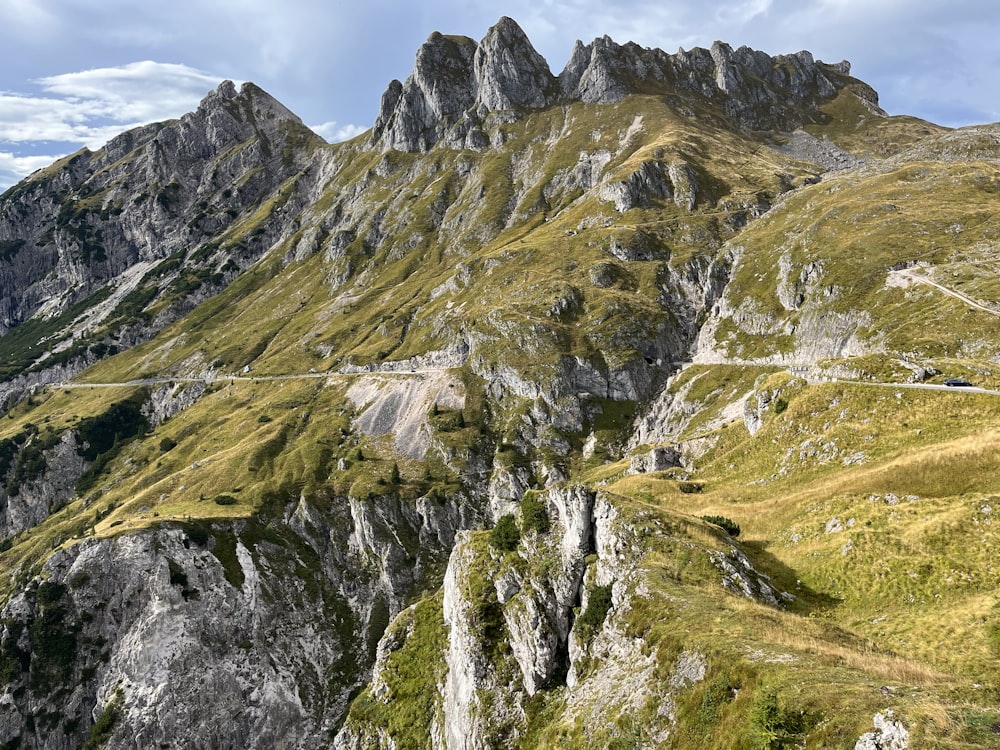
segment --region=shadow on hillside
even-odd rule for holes
[[[842,600],[825,593],[815,591],[800,580],[794,569],[789,567],[782,561],[766,549],[771,545],[766,541],[741,541],[741,546],[759,572],[767,574],[778,591],[793,594],[796,599],[786,603],[787,610],[804,615],[829,611],[841,604]]]

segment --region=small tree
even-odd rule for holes
[[[594,586],[589,594],[587,606],[576,622],[576,626],[585,640],[589,640],[603,625],[607,615],[612,606],[612,585]]]
[[[545,502],[537,497],[534,492],[530,491],[525,493],[520,506],[522,523],[525,530],[533,530],[539,533],[544,533],[548,531],[550,527],[550,521]]]
[[[391,469],[390,476],[389,480],[391,484],[396,485],[401,484],[401,477],[398,465],[396,462],[393,462]]]
[[[505,514],[499,518],[493,529],[491,530],[489,540],[491,545],[497,549],[505,552],[509,552],[515,550],[520,542],[520,533],[515,519],[512,514]]]

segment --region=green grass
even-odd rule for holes
[[[438,593],[419,602],[399,615],[386,630],[386,639],[397,643],[383,666],[380,676],[387,690],[386,695],[373,696],[369,688],[354,700],[348,713],[347,723],[383,728],[399,750],[421,750],[429,745],[433,723],[441,720],[441,710],[437,700],[438,685],[445,679],[446,665],[442,657],[447,645],[447,630],[442,611],[442,595]]]

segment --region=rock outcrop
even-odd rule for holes
[[[173,121],[146,126],[123,133],[97,152],[84,150],[26,179],[0,197],[0,335],[28,321],[47,330],[50,352],[39,351],[18,366],[38,370],[60,368],[58,376],[149,337],[209,294],[220,290],[266,251],[279,233],[280,216],[268,216],[248,242],[220,251],[217,239],[245,211],[263,202],[276,188],[305,167],[312,150],[322,142],[293,113],[252,83],[244,84],[239,91],[228,80],[206,96],[195,111]],[[155,319],[141,312],[162,295],[173,303]]]
[[[393,81],[384,94],[370,142],[374,148],[424,152],[438,142],[457,148],[485,148],[491,143],[483,125],[489,113],[506,111],[515,113],[578,101],[593,104],[614,104],[630,94],[668,95],[685,113],[709,105],[742,129],[793,131],[808,113],[833,96],[849,81],[849,63],[829,65],[816,61],[808,51],[774,57],[744,46],[736,50],[719,41],[708,50],[698,48],[673,55],[631,43],[620,45],[605,36],[585,45],[578,41],[564,70],[556,78],[515,21],[503,17],[477,45],[467,37],[447,37],[434,33],[421,48],[413,72],[405,82]],[[858,89],[876,110],[878,97],[869,89]]]
[[[359,504],[334,503],[332,512],[304,500],[292,500],[272,522],[182,523],[113,538],[85,540],[52,556],[41,572],[3,605],[1,639],[6,680],[0,711],[0,742],[56,749],[80,747],[94,721],[103,713],[114,713],[109,747],[326,747],[347,706],[350,693],[366,677],[368,660],[383,629],[449,550],[457,527],[480,522],[469,508],[435,502],[415,508],[386,497]]]

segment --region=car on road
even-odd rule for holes
[[[949,378],[944,381],[944,385],[951,387],[970,387],[974,385],[967,380],[959,378]]]

